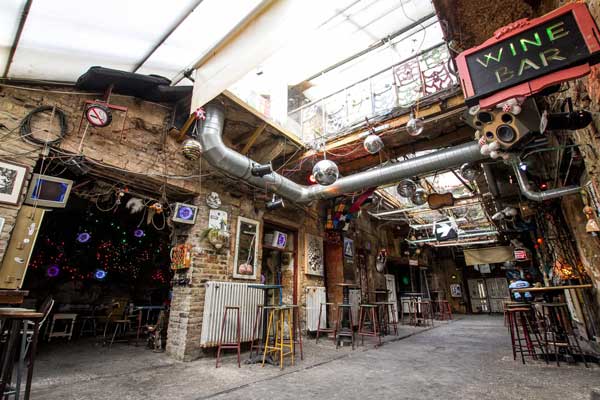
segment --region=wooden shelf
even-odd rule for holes
[[[291,253],[295,253],[295,251],[291,251],[284,248],[282,248],[270,245],[264,244],[263,243],[262,247],[267,249],[280,251],[282,252]]]

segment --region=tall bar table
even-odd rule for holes
[[[262,356],[264,349],[265,344],[263,341],[267,337],[266,333],[267,329],[267,313],[263,307],[262,318],[262,330],[261,337],[259,341],[258,352],[253,356],[252,352],[249,359],[244,363],[251,364],[262,363]],[[282,285],[262,284],[252,284],[247,286],[254,289],[263,290],[263,296],[264,294],[263,306],[265,307],[269,306],[269,290],[277,290],[282,291]],[[274,363],[271,357],[268,355],[265,361],[266,362],[273,365]],[[279,299],[279,305],[281,305],[282,296],[280,294]]]
[[[350,317],[347,321],[344,317],[345,314],[344,309],[347,308],[351,316],[352,311],[349,297],[349,293],[350,289],[358,289],[361,287],[357,284],[343,283],[339,283],[335,285],[342,287],[343,293],[343,300],[341,305],[338,305],[339,308],[340,306],[344,308],[341,310],[341,317],[338,317],[338,321],[336,323],[337,330],[336,331],[336,347],[339,347],[340,342],[345,338],[350,338],[354,347],[354,328],[350,322],[351,318]],[[347,322],[348,327],[344,327],[344,322]],[[338,309],[338,315],[340,312],[340,310]],[[338,322],[339,322],[339,327],[337,327]]]

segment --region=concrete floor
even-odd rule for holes
[[[305,359],[293,367],[289,366],[282,371],[272,366],[244,365],[239,370],[232,357],[225,358],[223,367],[215,370],[213,357],[189,363],[182,363],[171,360],[163,354],[156,354],[140,347],[116,345],[111,351],[84,341],[42,349],[37,361],[32,399],[57,400],[79,400],[112,399],[129,400],[180,399],[184,400],[211,399],[379,399],[521,399],[568,400],[589,399],[592,388],[600,386],[600,367],[594,365],[587,369],[582,365],[547,366],[542,362],[534,362],[523,365],[512,360],[509,338],[501,317],[465,317],[450,323],[436,323],[436,329],[402,327],[400,337],[387,337],[388,342],[376,350],[371,343],[354,351],[347,347],[336,351],[331,341],[324,340],[315,346],[313,339],[305,344]]]

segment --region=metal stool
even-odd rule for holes
[[[222,349],[237,349],[237,356],[238,368],[242,367],[241,366],[241,344],[240,340],[241,336],[240,329],[241,329],[240,312],[240,306],[226,306],[224,311],[218,345],[216,360],[216,368],[219,368],[220,354]],[[230,310],[235,311],[236,315],[236,331],[235,342],[229,341],[224,343],[224,337],[226,333],[225,327],[227,320],[227,315]]]
[[[409,319],[408,322],[409,325],[417,325],[417,315],[416,300],[412,299],[401,299],[401,324],[405,325],[404,318],[404,314],[405,305],[407,306]]]
[[[265,340],[262,367],[264,366],[266,359],[268,353],[274,353],[279,356],[280,369],[283,369],[284,363],[284,358],[287,354],[291,356],[291,365],[294,366],[294,347],[293,308],[288,306],[272,306],[264,308],[268,314],[268,323],[267,334]],[[285,341],[285,330],[286,318],[289,329],[289,338]],[[273,334],[273,345],[271,345],[271,334]],[[285,352],[286,347],[289,351]]]
[[[420,300],[422,301],[417,301],[416,306],[417,311],[419,316],[417,318],[417,324],[422,323],[424,327],[429,324],[434,325],[434,314],[432,302],[428,300]]]
[[[359,328],[358,333],[361,338],[361,344],[364,345],[364,337],[367,336],[372,337],[376,337],[378,341],[378,345],[381,345],[381,337],[380,333],[378,329],[379,322],[378,317],[378,306],[371,304],[361,304],[359,311]],[[368,326],[371,329],[367,329]]]
[[[557,365],[560,366],[559,358],[562,353],[569,356],[574,360],[577,354],[581,356],[586,367],[589,367],[584,353],[581,348],[569,316],[568,307],[566,303],[543,303],[542,305],[544,320],[543,328],[544,332],[544,341],[547,352],[550,345],[553,347]]]
[[[264,306],[260,304],[256,306],[255,318],[253,324],[251,339],[250,356],[251,361],[254,353],[254,349],[256,348],[256,355],[263,351],[262,344],[262,335]],[[258,341],[258,343],[255,342]]]
[[[443,321],[448,320],[452,320],[453,319],[452,312],[450,304],[447,300],[437,300],[436,303],[437,304],[438,320],[442,320]]]
[[[327,313],[327,309],[328,305],[330,307],[334,305],[333,303],[321,303],[320,306],[319,317],[316,334],[316,342],[317,344],[321,333],[333,333],[333,339],[335,343],[336,337],[336,329],[334,328],[321,328],[321,322],[323,314],[323,307],[325,307],[326,312],[326,316],[330,314]],[[327,326],[327,318],[325,321],[325,326]]]
[[[340,347],[340,343],[343,337],[348,337],[351,339],[352,347],[353,351],[355,347],[354,328],[351,305],[349,304],[337,304],[337,314],[335,331],[336,349]]]
[[[536,347],[539,349],[546,362],[548,362],[539,333],[532,321],[532,311],[531,307],[515,307],[508,310],[513,358],[515,361],[518,352],[521,356],[522,363],[525,364],[525,355],[529,356],[536,360],[539,358],[536,352]]]

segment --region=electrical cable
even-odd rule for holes
[[[58,107],[45,105],[36,108],[27,114],[20,123],[20,133],[23,140],[42,146],[52,146],[60,143],[67,133],[68,127],[66,114],[60,109]],[[59,137],[52,140],[42,140],[34,137],[32,134],[31,122],[33,117],[38,114],[43,113],[47,111],[52,111],[52,115],[56,115],[59,121],[60,129]]]

